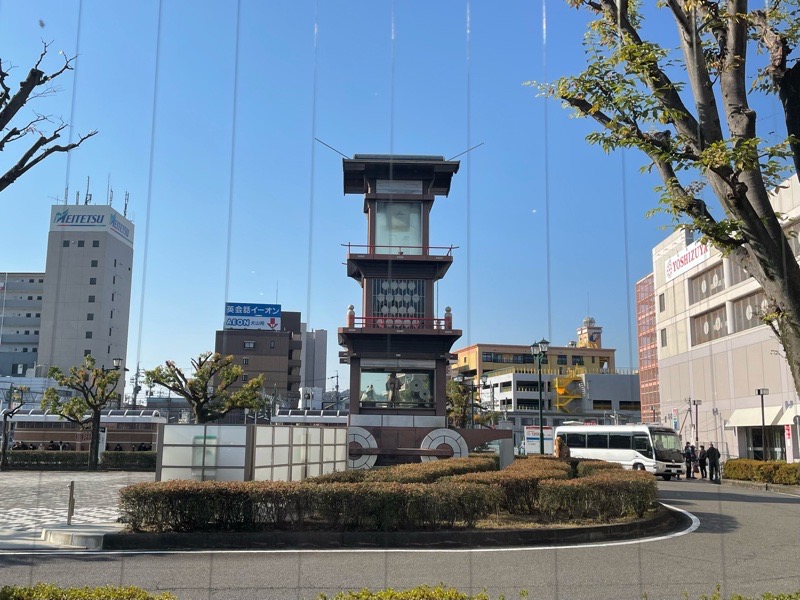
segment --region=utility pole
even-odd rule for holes
[[[141,373],[144,372],[140,368],[140,364],[138,361],[137,363],[135,375],[132,381],[134,385],[133,389],[132,400],[133,409],[136,410],[137,406],[137,394],[141,391],[141,387],[139,384],[139,378]]]
[[[339,378],[338,371],[339,370],[335,371],[335,409],[339,411]]]

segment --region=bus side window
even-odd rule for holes
[[[586,434],[582,433],[568,433],[565,440],[567,444],[570,448],[586,448]],[[564,438],[564,433],[560,437]]]
[[[633,439],[634,445],[634,450],[651,459],[653,455],[649,440],[646,435],[635,434]]]

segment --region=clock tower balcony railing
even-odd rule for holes
[[[405,317],[398,316],[384,317],[385,316],[375,317],[351,316],[346,328],[353,329],[384,329],[403,330],[452,330],[452,318],[439,318]]]
[[[347,248],[348,258],[372,257],[379,258],[390,258],[413,257],[441,259],[447,257],[452,258],[453,250],[458,248],[458,246],[416,246],[396,244],[388,245],[360,244],[360,245],[348,243],[342,245]]]

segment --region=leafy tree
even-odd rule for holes
[[[796,388],[800,393],[800,269],[792,251],[779,214],[771,207],[769,190],[781,184],[791,163],[800,172],[800,65],[791,54],[800,39],[800,5],[797,0],[769,0],[766,7],[749,11],[746,0],[662,0],[654,10],[668,11],[676,28],[680,51],[663,47],[643,37],[645,19],[636,0],[568,0],[571,6],[591,11],[595,16],[584,39],[587,65],[583,73],[540,86],[548,95],[559,98],[579,116],[592,118],[602,127],[586,139],[608,151],[633,147],[645,153],[662,181],[661,209],[674,217],[675,226],[696,231],[753,276],[765,291],[769,307],[762,316],[782,342]],[[772,146],[757,134],[757,115],[748,101],[762,93],[777,93],[783,105],[788,136]],[[716,219],[697,194],[707,185],[719,202],[724,218]],[[748,70],[747,51],[766,51],[761,64]]]
[[[25,78],[18,83],[18,89],[12,93],[13,82],[9,80],[14,66],[0,59],[0,152],[7,150],[5,145],[20,141],[27,137],[29,141],[26,148],[0,178],[0,192],[8,187],[26,172],[52,154],[56,153],[67,152],[79,146],[87,139],[95,135],[97,130],[79,136],[78,141],[63,145],[55,143],[61,136],[61,132],[69,125],[59,118],[34,112],[27,120],[19,115],[22,108],[35,99],[52,95],[58,92],[52,82],[64,73],[73,69],[73,63],[76,57],[68,58],[61,52],[65,62],[60,68],[48,74],[42,70],[42,64],[48,52],[50,43],[43,43],[43,47],[38,59]]]
[[[82,429],[90,428],[91,434],[88,468],[93,471],[98,468],[101,416],[101,411],[117,400],[119,395],[115,390],[123,371],[96,368],[96,360],[90,355],[84,358],[83,364],[71,367],[68,375],[58,367],[52,367],[48,374],[60,387],[72,390],[78,394],[68,397],[61,395],[56,387],[49,387],[42,396],[41,407],[71,422],[75,423]]]
[[[145,372],[147,385],[157,384],[186,399],[194,414],[197,423],[206,423],[220,419],[233,409],[244,408],[258,410],[264,407],[264,396],[261,390],[264,377],[260,375],[249,380],[236,390],[228,390],[244,374],[241,366],[233,364],[234,356],[223,357],[220,353],[204,352],[196,359],[191,360],[194,372],[193,377],[188,377],[171,361],[166,361],[165,365]]]
[[[453,380],[449,380],[446,387],[447,403],[447,415],[453,427],[462,428],[471,427],[470,423],[486,426],[495,423],[498,419],[498,414],[484,410],[480,403],[471,398],[474,391],[468,386]]]

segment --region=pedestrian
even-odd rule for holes
[[[713,442],[710,442],[709,447],[706,454],[709,465],[709,481],[717,484],[721,483],[720,476],[720,467],[719,463],[720,455],[719,451],[715,448]]]
[[[707,475],[707,453],[704,445],[700,445],[700,451],[698,455],[698,459],[701,479],[706,479]]]
[[[695,478],[692,472],[692,468],[693,466],[692,461],[692,457],[693,453],[689,442],[687,441],[684,448],[683,453],[686,469],[686,480]]]

